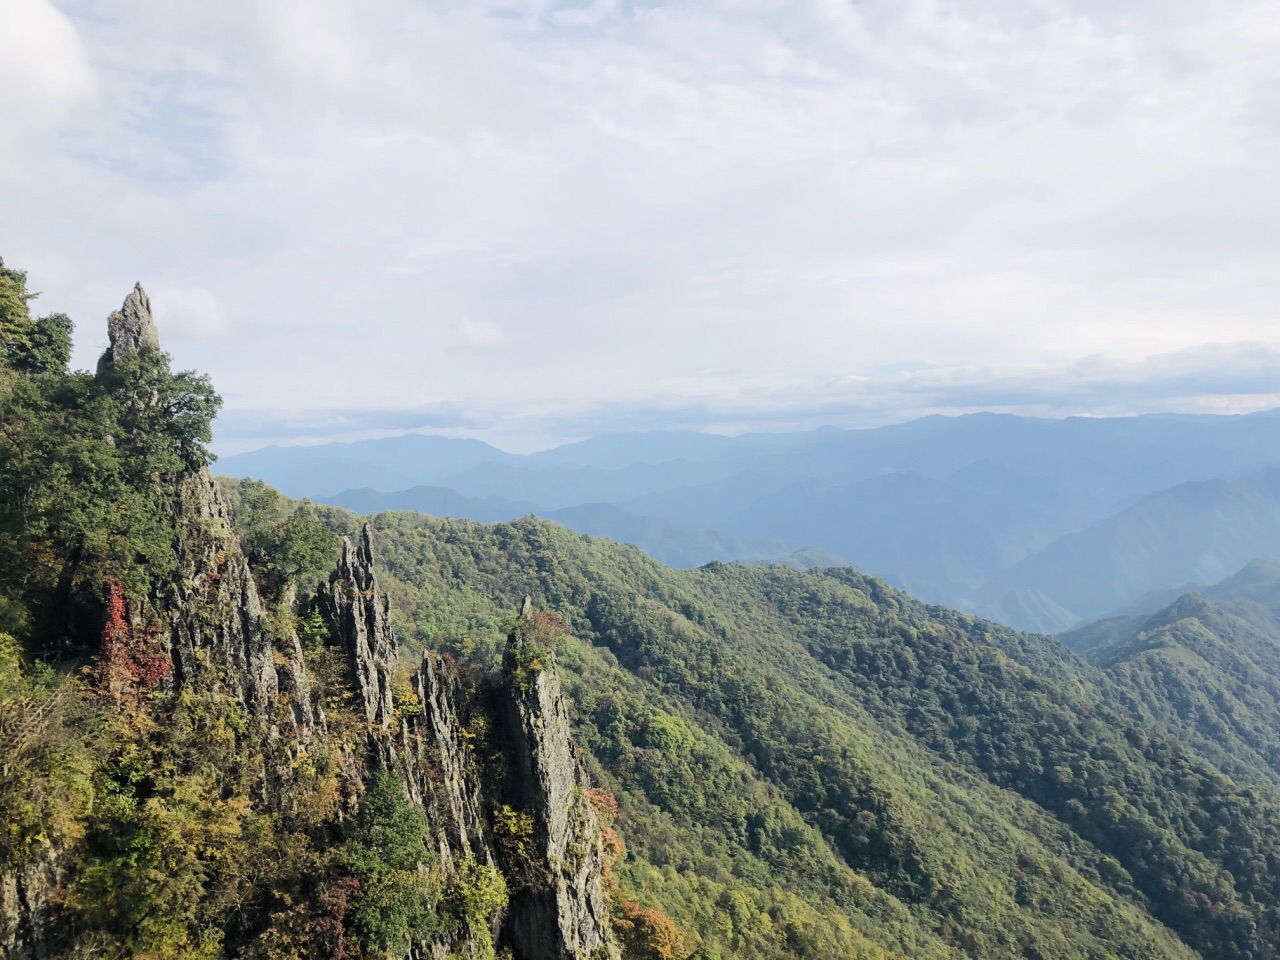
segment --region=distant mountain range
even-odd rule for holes
[[[529,455],[511,455],[479,441],[414,435],[344,444],[269,448],[222,459],[218,472],[262,479],[290,494],[365,512],[406,510],[492,522],[534,514],[587,534],[635,544],[670,566],[696,566],[714,560],[760,563],[818,547],[825,562],[852,564],[930,601],[972,611],[1022,629],[1056,632],[1129,603],[1150,592],[1215,581],[1261,555],[1280,554],[1280,417],[1272,413],[1243,416],[1156,416],[1052,420],[991,414],[929,418],[877,429],[720,436],[680,430],[603,436]]]

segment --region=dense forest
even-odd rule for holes
[[[1238,602],[1191,596],[1143,619],[1094,627],[1079,649],[923,603],[855,570],[712,564],[691,571],[666,568],[638,550],[531,519],[489,525],[392,511],[369,518],[287,497],[260,481],[210,477],[207,445],[218,399],[206,378],[170,369],[140,287],[107,322],[112,344],[94,373],[69,370],[71,321],[34,315],[24,274],[1,268],[0,301],[0,950],[11,956],[354,958],[425,956],[658,960],[825,958],[1270,958],[1280,956],[1280,708],[1275,685],[1280,595],[1256,577]]]

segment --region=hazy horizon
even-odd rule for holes
[[[848,427],[827,423],[796,427],[792,429],[723,431],[675,426],[611,431],[558,439],[540,446],[514,449],[499,442],[491,442],[466,431],[449,432],[422,430],[381,431],[349,437],[297,437],[284,441],[255,441],[244,439],[239,443],[225,444],[219,441],[217,420],[212,447],[219,456],[232,456],[266,449],[335,444],[349,444],[411,436],[438,437],[462,441],[477,440],[509,455],[530,455],[598,439],[667,433],[692,433],[729,438],[829,431],[870,430],[904,425],[932,417],[954,418],[986,414],[1012,416],[1043,420],[1090,419],[1116,419],[1138,417],[1229,417],[1259,415],[1280,415],[1280,407],[1267,407],[1259,409],[1235,413],[1188,413],[1173,411],[1153,411],[1144,413],[1097,416],[1082,414],[1036,417],[1030,415],[988,410],[976,410],[957,413],[933,413],[863,426]]]

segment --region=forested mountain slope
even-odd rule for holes
[[[1177,735],[1238,779],[1280,784],[1280,562],[1264,558],[1254,561],[1238,573],[1217,584],[1183,596],[1158,611],[1114,616],[1065,635],[1063,639],[1081,649],[1115,681],[1123,704],[1141,722],[1157,724]]]
[[[917,603],[880,582],[848,570],[812,572],[716,565],[689,572],[664,569],[633,549],[591,540],[536,520],[485,526],[389,513],[374,519],[408,637],[484,662],[497,650],[496,618],[524,590],[565,618],[574,637],[560,653],[593,771],[621,798],[620,824],[633,839],[632,883],[707,940],[716,934],[695,893],[708,882],[708,843],[731,874],[716,871],[728,889],[757,883],[753,858],[764,857],[771,878],[794,890],[800,863],[831,863],[806,881],[810,901],[841,905],[839,877],[860,875],[951,948],[974,956],[1179,955],[1172,934],[1203,957],[1275,956],[1280,807],[1269,788],[1240,786],[1158,726],[1137,726],[1105,676],[1056,644]],[[772,795],[775,814],[743,807],[741,797]],[[789,819],[817,830],[805,843],[781,826]],[[888,935],[844,907],[863,929]],[[911,944],[900,925],[891,943]],[[330,512],[337,528],[355,521]]]

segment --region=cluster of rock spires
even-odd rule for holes
[[[468,858],[538,881],[514,886],[508,911],[493,924],[497,945],[509,948],[517,960],[615,960],[619,955],[611,930],[603,881],[604,850],[599,824],[587,798],[585,777],[571,750],[565,703],[553,671],[539,673],[528,685],[516,684],[509,666],[498,675],[477,675],[430,651],[409,679],[413,696],[398,704],[392,682],[399,660],[388,600],[376,580],[372,530],[366,523],[355,546],[344,537],[337,569],[304,604],[318,608],[349,665],[352,694],[366,725],[366,755],[348,757],[354,779],[373,767],[394,769],[411,800],[422,807],[446,878]],[[302,646],[296,635],[273,635],[249,565],[232,526],[230,512],[207,468],[184,476],[175,492],[178,574],[130,612],[137,627],[160,625],[159,638],[173,664],[165,683],[172,694],[188,684],[234,696],[246,708],[269,756],[285,741],[297,752],[325,730],[324,706],[312,695]],[[0,879],[0,906],[19,915],[19,923],[0,942],[0,956],[48,957],[50,912],[41,909],[58,880],[56,857]],[[110,346],[103,363],[159,345],[148,298],[139,284],[109,320]],[[509,864],[493,839],[492,813],[503,805],[531,818],[535,863]],[[486,776],[465,728],[475,717],[484,717],[501,770],[498,776]],[[263,791],[267,800],[288,773],[267,770]],[[439,954],[451,945],[416,945],[410,956]]]
[[[605,853],[599,823],[589,801],[585,776],[572,751],[566,705],[554,670],[535,672],[525,684],[517,683],[515,648],[524,642],[518,630],[511,635],[504,670],[471,686],[455,664],[429,651],[411,681],[420,710],[398,713],[390,682],[397,644],[389,622],[389,605],[375,578],[371,527],[364,525],[356,548],[344,538],[339,566],[319,595],[320,608],[352,664],[353,680],[381,760],[398,771],[410,797],[427,811],[446,875],[467,856],[537,882],[522,882],[499,929],[499,940],[523,960],[605,960],[616,956],[603,880]],[[503,863],[503,852],[493,847],[488,814],[503,805],[531,819],[535,863]],[[484,776],[465,732],[470,718],[483,714],[503,763],[493,796],[485,788],[494,778]],[[533,614],[528,597],[519,613],[528,620]]]

